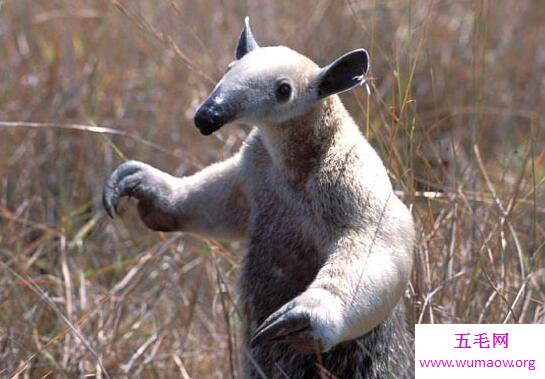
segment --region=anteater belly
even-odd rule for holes
[[[284,304],[305,290],[315,277],[324,260],[323,256],[297,223],[296,218],[291,216],[289,211],[281,208],[269,209],[255,216],[250,236],[249,249],[244,262],[241,280],[241,290],[244,303],[247,326],[252,330],[268,316]]]

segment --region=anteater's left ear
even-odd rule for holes
[[[235,55],[237,60],[240,59],[249,52],[258,48],[259,46],[256,41],[252,33],[249,22],[249,18],[250,17],[246,16],[244,22],[244,27],[239,38],[236,49]]]
[[[318,97],[323,98],[338,93],[346,91],[362,83],[369,67],[369,56],[366,50],[362,49],[358,49],[345,54],[330,64],[322,69],[317,78],[317,83]]]

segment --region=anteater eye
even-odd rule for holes
[[[289,100],[292,90],[291,86],[288,82],[284,81],[278,84],[275,94],[278,101],[283,102]]]

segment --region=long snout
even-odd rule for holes
[[[197,110],[194,119],[195,125],[203,135],[209,135],[220,128],[224,125],[234,120],[237,114],[237,108],[227,101],[223,95],[217,91],[210,95],[210,97],[201,104]]]

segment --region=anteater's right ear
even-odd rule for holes
[[[369,67],[369,56],[366,50],[362,49],[358,49],[345,54],[330,64],[322,69],[317,78],[318,97],[323,98],[334,94],[343,92],[363,83],[364,79]]]
[[[246,15],[244,23],[245,24],[239,39],[236,49],[236,60],[240,59],[249,52],[259,47],[252,34],[249,22],[249,17]]]

